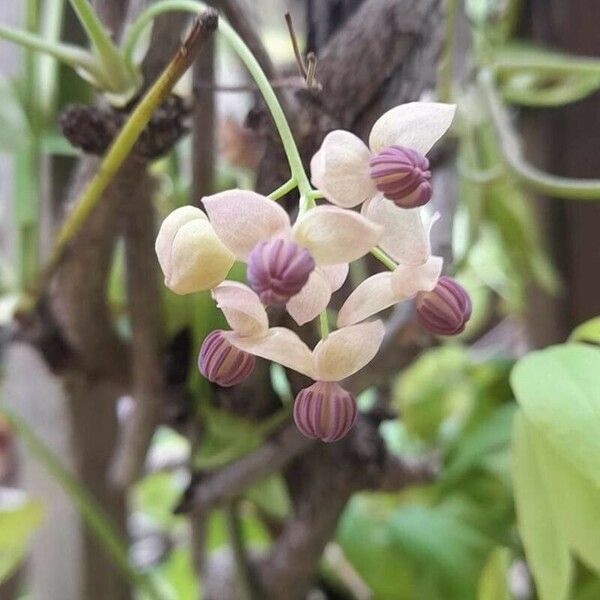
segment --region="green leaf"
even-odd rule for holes
[[[600,487],[600,349],[580,344],[566,344],[531,353],[516,365],[511,375],[511,385],[527,419],[554,448],[566,460],[585,477]]]
[[[572,563],[567,543],[566,532],[556,513],[551,498],[551,490],[540,467],[535,440],[536,433],[520,410],[515,417],[512,458],[514,489],[518,528],[526,551],[527,559],[537,585],[540,600],[567,600],[572,578]]]
[[[600,539],[597,528],[600,521],[600,490],[588,479],[584,477],[576,470],[540,435],[533,435],[536,449],[536,456],[548,484],[548,492],[555,500],[555,511],[564,529],[571,550],[576,554],[591,568],[600,573]]]
[[[263,480],[246,490],[246,497],[252,501],[263,511],[270,516],[280,521],[284,521],[290,513],[292,508],[291,503],[285,482],[281,475],[273,475]]]
[[[510,552],[507,548],[497,547],[491,554],[482,572],[478,586],[478,600],[511,600],[512,596],[509,590],[508,581],[508,571],[510,564]]]
[[[39,504],[28,499],[27,495],[21,491],[5,488],[0,488],[0,583],[11,575],[25,556],[29,538],[41,522],[42,518],[42,510]]]
[[[586,342],[600,345],[600,317],[596,317],[581,324],[572,332],[569,338],[569,341],[576,342]]]

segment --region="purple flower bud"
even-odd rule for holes
[[[472,308],[471,300],[465,289],[455,279],[442,275],[433,291],[427,292],[420,292],[417,296],[416,303],[419,322],[423,328],[436,335],[456,335],[462,332],[471,316]]]
[[[259,296],[264,305],[285,306],[289,299],[301,291],[315,267],[315,261],[307,250],[291,240],[276,239],[258,243],[251,252],[248,258],[247,280],[250,286]]]
[[[212,382],[224,387],[230,387],[238,384],[245,380],[253,372],[255,365],[255,356],[238,349],[230,343],[222,330],[215,330],[206,337],[201,348],[198,359],[198,367],[203,376]]]
[[[354,397],[335,382],[327,382],[319,381],[300,391],[295,400],[293,414],[296,425],[302,434],[307,437],[319,439],[325,442],[332,442],[337,441],[344,437],[355,423],[357,415],[357,409]]]
[[[415,150],[397,145],[393,145],[384,149],[370,160],[370,175],[379,191],[401,208],[412,208],[424,205],[432,198],[432,186],[430,182],[431,175],[428,159]]]

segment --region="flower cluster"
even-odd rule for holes
[[[432,194],[430,166],[425,155],[451,125],[455,106],[436,103],[411,103],[391,109],[374,124],[368,146],[348,131],[329,132],[311,163],[312,182],[328,202],[303,211],[293,224],[285,210],[271,199],[249,191],[229,190],[202,199],[206,212],[189,206],[175,210],[163,221],[155,246],[167,287],[180,295],[209,289],[231,328],[212,332],[203,343],[198,362],[201,373],[212,382],[225,387],[239,384],[253,372],[256,356],[276,362],[316,381],[295,399],[294,418],[302,434],[329,442],[342,438],[353,425],[357,413],[354,398],[338,383],[364,367],[377,355],[384,336],[383,322],[367,319],[400,301],[415,298],[420,325],[436,335],[452,335],[462,332],[471,314],[470,298],[455,280],[441,276],[443,258],[431,255],[430,231],[438,216],[425,211]],[[266,306],[284,307],[299,326],[309,322],[325,312],[333,293],[344,285],[350,263],[373,251],[395,268],[366,278],[350,294],[338,312],[336,332],[327,333],[312,351],[296,333],[284,327],[270,327]],[[247,285],[225,280],[235,260],[247,263]]]

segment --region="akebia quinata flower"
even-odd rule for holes
[[[303,324],[317,317],[328,305],[332,292],[341,286],[348,272],[347,264],[365,255],[376,245],[383,232],[383,228],[372,220],[356,212],[329,205],[317,206],[298,218],[293,227],[286,211],[275,202],[257,193],[239,190],[231,190],[203,198],[203,203],[215,231],[225,246],[242,262],[250,262],[250,283],[263,299],[283,303],[285,295],[292,292],[300,270],[303,277],[309,265],[307,255],[298,252],[297,248],[306,250],[316,266],[299,292],[290,298],[286,306],[288,311],[298,324]],[[280,253],[278,249],[291,248],[306,270],[298,267],[288,271],[277,263],[287,256],[286,252]],[[293,242],[295,246],[264,245],[277,240]]]
[[[438,280],[434,290],[426,292],[421,292],[417,295],[416,302],[418,319],[423,328],[434,334],[443,336],[456,335],[462,332],[471,316],[472,308],[470,297],[466,291],[457,281],[450,277],[444,276]]]
[[[313,182],[331,203],[346,208],[354,207],[372,198],[379,192],[400,207],[411,208],[425,204],[431,197],[429,163],[425,156],[433,146],[448,130],[453,120],[456,106],[450,104],[422,102],[413,102],[396,107],[382,115],[372,128],[369,139],[369,148],[360,138],[347,131],[337,129],[326,136],[320,148],[311,161],[311,174]]]
[[[439,215],[426,216],[421,209],[400,209],[378,195],[363,206],[363,212],[379,223],[385,223],[385,234],[378,244],[397,264],[394,271],[381,272],[366,279],[350,294],[338,313],[338,327],[344,327],[357,323],[397,303],[414,297],[420,292],[427,292],[434,289],[441,274],[443,258],[431,254],[430,231]]]
[[[327,382],[319,381],[300,391],[295,400],[293,414],[296,425],[301,433],[307,437],[318,439],[325,442],[332,442],[337,441],[345,436],[355,423],[357,415],[357,406],[352,395],[335,382]]]
[[[175,210],[166,217],[161,226],[156,241],[155,248],[159,263],[165,278],[165,285],[177,294],[188,294],[212,289],[226,278],[234,262],[235,258],[218,237],[204,212],[196,207],[185,206]]]

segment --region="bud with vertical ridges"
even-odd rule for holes
[[[303,248],[291,240],[276,239],[259,242],[250,253],[248,260],[247,279],[250,286],[258,295],[264,305],[285,306],[289,299],[301,291],[315,267],[315,261],[307,249]]]
[[[472,308],[471,300],[465,289],[454,279],[443,275],[438,281],[434,290],[427,292],[421,292],[417,295],[416,302],[419,323],[426,330],[436,335],[456,335],[462,332],[471,316]]]
[[[318,439],[324,442],[334,442],[343,438],[354,425],[357,415],[357,409],[355,401],[352,395],[335,382],[328,382],[318,381],[311,386],[300,391],[295,399],[293,415],[296,425],[301,433],[307,437]]]
[[[206,337],[201,348],[198,360],[198,367],[203,376],[222,387],[229,387],[237,385],[249,377],[255,368],[255,357],[251,354],[238,349],[229,342],[224,331],[220,330],[215,330]]]
[[[394,202],[399,208],[414,208],[425,204],[431,199],[432,193],[431,176],[428,159],[415,150],[400,146],[394,145],[386,148],[370,160],[370,175],[378,190],[383,193],[385,197]]]

